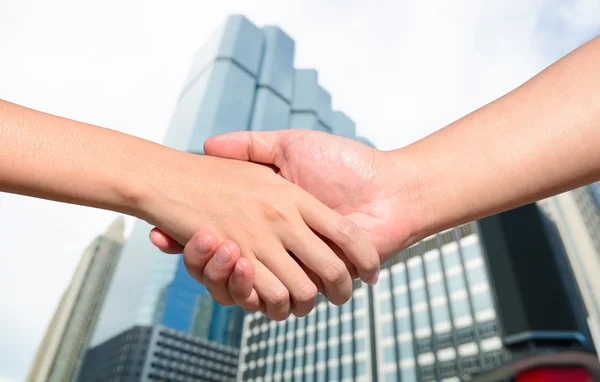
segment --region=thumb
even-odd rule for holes
[[[234,132],[209,138],[204,145],[204,150],[205,154],[224,158],[248,161],[265,164],[275,164],[279,155],[285,147],[290,130],[283,130],[281,131],[255,132],[247,131]]]

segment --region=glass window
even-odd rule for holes
[[[416,330],[429,326],[429,318],[427,310],[419,312],[417,312],[413,314],[414,318],[415,328]]]
[[[277,360],[275,364],[275,372],[277,372],[281,373],[283,370],[283,360]]]
[[[322,328],[318,329],[318,342],[322,342],[326,340],[326,328]]]
[[[385,373],[384,381],[387,382],[397,382],[397,376],[396,371],[389,371]]]
[[[380,277],[380,278],[377,283],[378,289],[381,291],[389,291],[390,289],[390,281],[389,276],[387,277]]]
[[[315,343],[315,334],[314,332],[312,333],[308,333],[307,336],[307,345],[314,345]]]
[[[450,252],[446,252],[441,256],[443,256],[444,266],[447,270],[452,267],[460,264],[460,260],[459,253],[456,251],[452,251]]]
[[[383,347],[382,351],[383,353],[384,363],[388,364],[389,363],[395,363],[396,361],[395,349],[394,348],[392,344],[391,346],[387,346]]]
[[[469,307],[467,299],[461,299],[457,300],[453,300],[452,303],[452,311],[455,318],[457,318],[463,316],[470,315]]]
[[[399,357],[401,359],[403,359],[412,358],[414,354],[414,350],[413,343],[412,341],[402,341],[398,343]]]
[[[455,275],[447,279],[448,285],[450,292],[454,292],[463,289],[465,289],[465,284],[463,276],[462,273]]]
[[[348,334],[352,333],[352,321],[350,320],[346,320],[348,321],[343,321],[341,322],[342,330],[342,334]]]
[[[424,287],[420,287],[415,289],[411,289],[411,293],[412,303],[413,305],[422,302],[426,301],[426,294],[425,289]]]
[[[384,314],[391,313],[392,309],[392,307],[391,300],[388,298],[382,298],[380,301],[380,310],[381,314]]]
[[[364,308],[364,297],[362,296],[355,296],[354,298],[353,296],[354,304],[354,308],[356,309],[360,309]]]
[[[467,278],[470,285],[473,286],[479,284],[483,282],[487,282],[487,277],[485,269],[482,265],[478,267],[470,269],[467,270]]]
[[[365,344],[365,339],[363,338],[358,338],[356,339],[355,340],[355,347],[356,353],[364,352],[366,347]]]
[[[434,322],[435,323],[439,323],[449,321],[449,314],[447,305],[443,304],[445,305],[442,305],[436,306],[432,308],[432,314]]]
[[[361,330],[365,328],[365,318],[362,316],[358,316],[360,317],[355,318],[354,322],[355,330]]]
[[[402,271],[394,272],[392,272],[393,282],[394,280],[394,287],[396,287],[400,285],[405,285],[406,283],[406,278],[404,269],[400,270]]]
[[[317,349],[317,362],[326,362],[327,357],[326,356],[326,348],[321,348],[323,349]]]
[[[411,321],[410,316],[400,318],[399,316],[396,320],[396,322],[398,334],[404,333],[411,332]]]
[[[423,279],[423,272],[422,265],[423,264],[419,263],[415,265],[414,266],[408,267],[409,271],[409,280],[412,281]]]
[[[445,296],[445,289],[442,280],[440,280],[433,283],[428,286],[430,297],[433,298],[444,296]]]
[[[317,382],[327,382],[326,371],[326,369],[320,369],[322,370],[317,370]]]
[[[385,337],[394,337],[393,322],[391,319],[390,321],[386,322],[381,325],[382,331],[382,336]]]
[[[328,358],[331,359],[338,359],[339,357],[339,344],[337,344],[329,346],[329,351]]]
[[[311,372],[306,372],[305,375],[304,381],[307,382],[314,382],[315,374],[314,376],[314,371],[309,371]]]
[[[407,308],[408,306],[408,297],[407,293],[396,293],[395,295],[394,293],[395,305],[395,309],[400,309]]]
[[[401,378],[402,382],[417,382],[416,374],[414,366],[410,368],[401,368]]]
[[[329,338],[339,337],[339,324],[334,324],[336,325],[330,325],[329,328]]]
[[[352,378],[353,372],[353,368],[352,363],[343,363],[342,366],[342,377],[343,379],[348,378]]]
[[[493,308],[493,305],[490,293],[487,291],[485,292],[472,295],[473,305],[474,310],[477,311],[482,311],[484,310]]]
[[[427,261],[425,261],[425,267],[428,274],[430,274],[436,272],[441,271],[441,263],[439,257],[438,258]]]
[[[357,367],[357,376],[362,376],[366,374],[366,361],[362,360],[363,361],[358,361],[356,365]]]
[[[350,341],[343,341],[342,344],[342,355],[352,355],[352,342]]]
[[[474,243],[464,246],[462,246],[462,252],[465,262],[469,261],[469,260],[481,257],[481,252],[478,243]]]
[[[334,381],[339,379],[339,368],[337,367],[332,367],[327,369],[329,374],[328,378],[330,381]]]

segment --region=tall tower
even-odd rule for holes
[[[97,237],[85,250],[77,267],[70,284],[64,293],[47,329],[30,368],[26,381],[31,382],[59,382],[70,381],[76,374],[82,360],[82,357],[90,342],[91,336],[115,269],[124,241],[125,220],[119,216],[107,229],[105,233]]]

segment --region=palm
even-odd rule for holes
[[[365,232],[383,258],[388,258],[400,242],[408,240],[409,228],[405,223],[406,214],[401,213],[396,196],[382,176],[382,171],[377,171],[382,165],[382,153],[358,142],[337,136],[315,132],[300,132],[285,138],[286,142],[281,142],[281,153],[275,156],[274,164],[280,169],[280,174],[285,178],[303,188],[329,207],[352,220]]]

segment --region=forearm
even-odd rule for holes
[[[420,194],[417,199],[422,212],[418,236],[422,237],[453,226],[523,205],[600,179],[600,55],[600,38],[596,38],[551,66],[514,91],[414,144],[387,154],[390,161],[397,164],[396,168],[410,166]]]
[[[133,215],[139,215],[148,184],[148,177],[158,175],[152,169],[153,163],[158,163],[161,156],[169,155],[171,150],[163,146],[118,132],[78,122],[36,111],[0,100],[0,191],[15,193],[52,200],[112,210]]]

